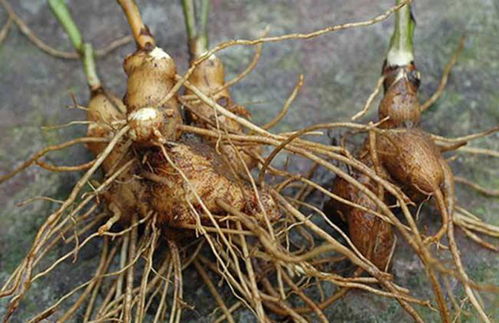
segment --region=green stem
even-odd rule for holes
[[[210,4],[210,0],[201,0],[200,14],[197,12],[194,0],[182,0],[182,5],[184,14],[184,18],[188,39],[189,52],[191,56],[191,61],[201,56],[208,48],[208,38],[207,27]],[[199,15],[199,21],[197,18]]]
[[[208,31],[207,27],[210,8],[210,1],[212,0],[202,0],[201,8],[200,13],[200,29],[198,37],[202,43],[205,52],[208,48],[209,43],[208,40]]]
[[[101,88],[101,83],[97,74],[95,62],[94,57],[94,53],[92,45],[89,43],[83,43],[83,54],[82,58],[84,70],[87,80],[87,82],[91,90],[94,91]]]
[[[184,15],[184,19],[188,38],[189,41],[197,36],[196,22],[195,15],[195,11],[194,4],[193,0],[182,0],[182,6]]]
[[[67,33],[71,41],[73,46],[77,51],[81,53],[83,44],[83,40],[80,32],[73,20],[66,4],[64,0],[48,0],[49,4],[54,14]]]
[[[387,56],[387,64],[390,66],[402,66],[410,64],[414,60],[413,45],[413,37],[415,26],[415,22],[411,12],[411,8],[410,4],[406,4],[395,13],[395,25],[393,34],[390,43],[389,50]],[[403,2],[403,0],[395,0],[398,5]]]
[[[96,71],[96,67],[94,59],[94,53],[91,43],[83,43],[83,38],[69,11],[65,0],[48,0],[51,9],[54,14],[67,33],[74,48],[80,55],[83,64],[83,68],[86,76],[88,85],[92,91],[96,90],[101,87],[101,84]]]

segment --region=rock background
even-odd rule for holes
[[[263,124],[277,114],[300,73],[305,75],[305,85],[286,118],[275,130],[286,131],[324,121],[346,121],[361,108],[377,80],[392,28],[392,18],[370,27],[342,31],[305,41],[288,41],[265,45],[261,61],[253,73],[232,89],[237,102],[248,106],[257,124]],[[461,35],[467,33],[466,46],[454,70],[445,94],[423,117],[423,128],[436,134],[453,137],[483,130],[499,124],[499,93],[496,88],[499,77],[499,2],[492,0],[417,0],[414,5],[417,24],[415,39],[416,61],[422,75],[421,99],[427,99],[436,87],[444,66],[454,50]],[[84,125],[49,131],[40,128],[85,118],[82,111],[63,108],[71,104],[70,93],[74,93],[82,105],[89,97],[79,61],[52,58],[33,46],[15,27],[7,38],[0,46],[0,173],[5,172],[44,146],[61,142],[85,134]],[[270,26],[270,35],[310,31],[329,25],[362,20],[375,16],[391,6],[392,1],[273,0],[231,1],[213,0],[210,22],[211,45],[230,39],[258,37],[266,26]],[[27,251],[37,229],[53,207],[47,202],[36,202],[20,209],[16,204],[30,197],[42,195],[63,199],[78,178],[78,174],[53,174],[33,167],[0,187],[0,281],[4,281]],[[183,17],[179,1],[138,1],[146,21],[162,47],[177,60],[179,72],[186,71],[187,61]],[[85,37],[99,48],[129,31],[116,2],[99,0],[73,1],[69,5]],[[332,322],[410,321],[408,317],[395,302],[355,291],[325,311]],[[23,321],[49,304],[74,281],[83,281],[96,262],[95,253],[82,253],[76,264],[63,264],[55,275],[36,283],[15,321]],[[45,1],[11,0],[12,6],[40,38],[56,48],[70,50],[70,43],[49,10]],[[470,276],[479,283],[499,283],[499,262],[496,255],[467,240],[458,232],[460,247]],[[459,153],[451,165],[456,173],[490,188],[499,188],[499,169],[497,159]],[[396,279],[422,297],[429,294],[430,290],[417,259],[402,244],[396,252],[393,269]],[[121,67],[123,57],[135,49],[132,43],[97,61],[104,84],[116,93],[124,93],[124,74]],[[457,191],[460,204],[495,225],[499,225],[499,199],[486,198],[459,185]],[[184,318],[199,322],[209,320],[210,297],[207,291],[195,282],[186,288],[190,294],[187,300],[197,307]],[[227,68],[229,78],[244,68],[251,58],[252,48],[232,47],[221,54]],[[75,164],[90,160],[90,155],[81,147],[50,154],[47,160],[60,164]],[[494,294],[480,293],[489,313],[499,321],[499,302]],[[434,208],[426,207],[420,216],[423,225],[434,229],[440,224]],[[471,145],[499,150],[499,136],[496,134]],[[238,320],[249,322],[255,320],[248,311],[240,311]],[[424,317],[429,321],[437,320],[437,313],[423,310]],[[4,23],[8,17],[2,7],[0,11],[0,23]],[[375,118],[374,108],[363,121]],[[0,318],[4,312],[4,301],[0,299]],[[455,288],[456,295],[463,296],[462,288]],[[466,321],[477,321],[476,317],[462,318]]]

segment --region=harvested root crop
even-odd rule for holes
[[[31,308],[30,300],[39,299],[35,292],[63,274],[57,293],[32,317],[32,321],[69,321],[180,322],[195,318],[234,322],[248,316],[259,322],[291,320],[300,322],[315,321],[326,322],[335,316],[338,302],[349,290],[356,289],[360,297],[379,297],[379,304],[400,304],[397,315],[421,323],[436,308],[431,293],[435,293],[443,319],[451,316],[444,290],[438,281],[449,274],[461,281],[466,288],[492,290],[492,286],[479,286],[459,272],[456,265],[441,261],[433,252],[434,246],[446,253],[445,237],[436,246],[427,232],[420,234],[411,205],[423,198],[436,198],[436,188],[442,190],[443,204],[452,210],[446,187],[446,167],[441,152],[478,136],[461,138],[455,142],[428,134],[417,128],[420,113],[412,107],[417,105],[418,75],[413,65],[387,65],[385,76],[385,99],[380,107],[380,122],[368,125],[348,122],[323,123],[280,133],[270,131],[286,114],[291,103],[302,91],[307,96],[309,74],[299,75],[297,83],[280,112],[262,127],[252,123],[246,110],[233,102],[229,88],[244,77],[257,63],[262,43],[294,39],[308,39],[333,31],[370,25],[385,19],[408,3],[404,0],[373,19],[323,28],[317,31],[226,42],[207,49],[207,1],[182,1],[188,32],[190,63],[186,74],[177,75],[177,59],[167,47],[161,48],[142,19],[134,0],[119,0],[138,48],[124,60],[126,92],[122,101],[98,80],[90,44],[74,34],[77,29],[63,0],[49,0],[54,12],[72,39],[76,56],[82,60],[91,98],[85,107],[86,119],[71,124],[88,124],[86,136],[40,151],[13,172],[0,177],[1,183],[35,163],[49,170],[83,172],[67,197],[60,201],[45,197],[30,200],[44,199],[54,204],[39,230],[26,256],[1,285],[0,302],[5,301],[6,320],[15,321]],[[420,257],[433,288],[429,294],[413,292],[411,285],[390,272],[390,263],[399,237]],[[407,144],[399,146],[390,143],[394,141],[418,141],[420,154],[428,154],[441,165],[430,168],[437,176],[425,180],[407,176],[396,167],[414,167],[407,160],[392,165],[389,157],[401,158],[403,151],[414,162],[419,161]],[[255,45],[256,55],[244,72],[228,82],[218,51],[238,45]],[[55,166],[40,159],[48,152],[84,142],[92,154],[90,162],[75,166]],[[481,234],[498,236],[499,230],[457,206],[449,217],[448,236],[453,224],[466,229],[469,236],[480,242]],[[368,134],[368,139],[355,155],[346,146],[325,144],[324,132],[339,128]],[[345,232],[330,219],[334,215],[344,217],[349,227]],[[336,185],[331,192],[323,184],[334,173]],[[322,201],[333,199],[331,212],[322,211]],[[467,302],[449,294],[456,307]],[[396,215],[400,210],[406,221]]]
[[[397,13],[397,21],[383,70],[385,93],[378,110],[381,131],[372,131],[361,152],[362,162],[379,176],[395,184],[405,195],[405,199],[397,203],[419,203],[433,196],[442,220],[442,226],[435,235],[422,239],[412,217],[405,215],[415,237],[411,242],[424,264],[435,294],[442,320],[446,322],[450,321],[450,315],[427,245],[434,242],[440,243],[442,236],[447,235],[449,247],[457,274],[463,284],[467,295],[483,321],[489,320],[471,287],[461,261],[453,232],[455,205],[454,178],[451,169],[442,155],[442,149],[438,147],[431,136],[419,127],[421,108],[417,97],[417,93],[420,83],[419,73],[415,67],[412,46],[414,23],[410,7],[407,5]],[[385,266],[390,254],[391,245],[376,243],[378,239],[393,241],[393,232],[388,228],[389,222],[382,225],[373,221],[374,215],[361,209],[335,201],[331,203],[336,212],[348,222],[350,236],[356,247],[379,267]],[[372,199],[366,198],[364,192],[355,189],[353,185],[338,177],[333,184],[332,192],[349,201],[376,212],[377,208]],[[354,176],[361,180],[369,190],[388,203],[395,199],[378,184],[374,186],[371,178],[362,173],[355,172]],[[447,273],[441,265],[440,270]]]

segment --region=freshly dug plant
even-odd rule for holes
[[[421,197],[421,193],[432,194],[439,189],[444,177],[441,164],[446,162],[440,157],[440,152],[429,137],[420,130],[414,130],[420,119],[420,106],[417,96],[419,85],[419,74],[413,62],[412,43],[413,24],[409,6],[407,5],[396,14],[396,26],[383,68],[383,75],[385,94],[379,105],[378,114],[381,122],[380,127],[387,130],[380,135],[373,133],[366,140],[360,153],[360,160],[383,178],[396,181],[408,197]],[[358,249],[381,269],[385,269],[394,244],[373,243],[380,237],[385,237],[381,241],[394,241],[393,234],[389,224],[362,210],[332,200],[330,208],[336,209],[347,223],[351,238]],[[357,189],[340,178],[336,178],[332,186],[332,192],[348,200],[376,211],[374,203]],[[380,188],[368,175],[356,172],[354,176],[360,179],[370,191],[375,192]],[[378,195],[388,204],[391,198],[381,190]],[[444,223],[449,222],[445,212]],[[393,134],[389,129],[397,129]],[[426,160],[429,165],[422,165]]]
[[[165,237],[169,248],[169,256],[163,260],[174,272],[174,299],[171,318],[180,319],[182,310],[178,301],[182,296],[181,256],[175,237],[167,233],[170,225],[176,226],[194,224],[196,229],[206,233],[203,225],[215,226],[218,233],[224,235],[212,213],[227,215],[218,205],[218,201],[227,203],[250,216],[257,216],[259,220],[266,223],[279,217],[278,207],[268,192],[261,195],[249,185],[229,176],[221,159],[208,144],[191,141],[179,141],[181,120],[176,95],[163,102],[175,83],[176,70],[173,60],[155,44],[154,39],[142,22],[138,9],[133,1],[125,0],[119,1],[126,13],[138,46],[138,50],[126,59],[124,65],[128,78],[127,92],[123,103],[102,87],[96,73],[91,46],[83,41],[63,1],[51,0],[50,6],[70,36],[83,61],[91,93],[91,99],[86,109],[89,125],[87,133],[90,138],[102,139],[91,143],[88,147],[97,157],[88,172],[81,178],[68,199],[42,226],[28,255],[3,288],[1,296],[14,295],[8,307],[7,319],[14,313],[34,280],[47,274],[69,256],[65,255],[44,271],[33,276],[33,270],[47,252],[64,236],[59,233],[68,231],[66,212],[71,205],[70,216],[74,222],[86,221],[97,207],[91,202],[97,196],[101,196],[111,214],[103,225],[80,244],[75,232],[77,245],[74,254],[94,237],[103,236],[126,237],[115,242],[111,254],[104,248],[102,261],[94,277],[82,286],[88,286],[78,300],[62,317],[67,319],[74,315],[80,304],[96,293],[102,286],[103,275],[115,276],[115,298],[106,299],[96,316],[107,318],[123,316],[125,321],[131,320],[132,307],[136,306],[138,319],[144,315],[146,294],[150,293],[147,283],[153,260],[145,270],[139,295],[134,293],[134,271],[137,257],[144,253],[151,258],[158,246],[160,232]],[[93,192],[73,206],[79,191],[100,165],[104,173],[104,181],[95,188]],[[122,247],[120,263],[123,269],[116,274],[107,273],[121,243]],[[79,286],[40,314],[34,320],[40,320],[52,314],[59,304],[81,287]],[[91,221],[82,234],[92,230],[95,224],[102,222],[103,213]],[[110,232],[116,221],[128,227],[121,233]],[[198,211],[212,221],[196,221],[192,213]],[[225,244],[223,248],[235,254],[227,239],[222,237]],[[115,303],[119,304],[117,312],[113,307],[109,313],[105,306]],[[93,297],[87,312],[87,318],[92,317]],[[144,222],[144,234],[139,236],[138,226]],[[158,310],[158,316],[165,316],[164,310]],[[143,178],[155,173],[153,180]]]
[[[400,228],[386,201],[384,191],[394,187],[380,177],[387,178],[380,170],[379,156],[375,149],[367,149],[359,155],[360,163],[341,147],[329,146],[297,138],[310,132],[305,129],[290,133],[273,134],[253,124],[219,100],[214,100],[214,94],[200,90],[189,77],[210,55],[200,55],[184,78],[158,71],[152,65],[166,65],[167,55],[157,49],[153,38],[136,14],[127,14],[139,48],[132,56],[128,71],[130,100],[124,99],[132,107],[120,108],[123,104],[108,95],[99,97],[104,103],[88,106],[89,130],[91,149],[97,157],[87,168],[93,167],[76,185],[70,196],[42,228],[25,260],[0,291],[0,298],[10,294],[22,299],[16,288],[28,289],[31,283],[46,275],[66,259],[75,257],[93,241],[101,250],[100,262],[91,278],[66,294],[33,320],[54,319],[68,321],[78,313],[83,321],[147,321],[154,316],[154,321],[181,321],[181,311],[191,306],[183,295],[182,277],[186,267],[193,263],[223,314],[218,320],[235,321],[232,312],[242,305],[250,310],[260,322],[277,319],[274,314],[301,322],[320,320],[326,323],[331,316],[323,310],[341,297],[347,289],[358,288],[383,297],[395,298],[415,320],[422,321],[412,304],[430,307],[429,301],[412,297],[407,290],[395,283],[392,276],[384,272],[389,255],[381,253],[386,245],[392,245],[391,225],[377,217],[380,213]],[[294,174],[271,167],[270,162],[282,149],[322,165],[352,185],[360,197],[354,205],[365,204],[364,213],[371,217],[358,216],[368,224],[358,229],[381,226],[373,232],[387,232],[371,246],[362,234],[352,234],[360,239],[345,247],[329,234],[336,227],[318,227],[316,216],[323,216],[325,226],[328,220],[317,207],[304,200],[313,189],[322,190],[321,186],[313,182],[312,175]],[[220,147],[233,144],[235,153],[247,152],[242,147],[270,145],[276,148],[267,158],[258,157],[262,165],[260,178],[255,182],[249,175],[247,183],[231,173],[235,163],[226,163],[227,155]],[[176,93],[183,83],[192,93],[183,97],[181,102],[204,103],[216,116],[205,124],[183,125],[175,115]],[[330,27],[308,34],[296,34],[245,41],[233,41],[233,44],[249,44],[295,38],[310,38],[331,31],[374,23],[383,17],[371,21]],[[43,257],[63,239],[76,245],[72,250],[44,268]],[[345,277],[335,263],[347,259],[367,272],[371,277]],[[101,165],[105,176],[101,183],[91,182],[92,190],[79,198],[78,192]],[[364,125],[344,124],[315,125],[315,130],[345,126],[364,131],[376,130]],[[221,116],[228,122],[236,122],[252,132],[225,131]],[[348,165],[355,170],[347,175],[325,157]],[[273,186],[265,183],[264,172],[283,181]],[[121,1],[126,13],[136,10],[132,1]],[[298,190],[292,196],[279,193],[288,185]],[[227,285],[236,297],[227,297],[228,287],[222,295],[216,290]],[[223,284],[215,285],[207,270],[219,276]],[[146,91],[150,97],[142,96],[138,83],[150,86]],[[101,197],[106,210],[93,202]],[[131,182],[139,185],[139,190],[129,190]],[[336,289],[323,290],[325,282]],[[194,136],[183,136],[179,132],[192,132]],[[402,205],[404,200],[390,190]],[[210,52],[229,45],[221,44]],[[69,309],[60,305],[69,302]],[[158,78],[148,77],[157,72]],[[161,99],[148,101],[153,96]],[[384,261],[377,264],[375,257]]]
[[[247,183],[238,184],[234,178],[230,178],[226,170],[229,168],[213,150],[204,143],[196,142],[194,140],[178,141],[180,134],[179,126],[182,122],[178,107],[178,103],[175,95],[164,104],[162,102],[172,89],[175,83],[176,68],[173,59],[155,44],[149,32],[147,40],[137,39],[138,50],[124,60],[124,68],[128,76],[127,91],[124,102],[127,107],[127,115],[130,139],[139,145],[138,153],[147,158],[143,169],[150,169],[154,179],[160,182],[152,185],[147,189],[151,209],[159,213],[159,224],[173,223],[181,224],[183,220],[187,224],[193,223],[190,207],[194,204],[199,207],[199,197],[210,212],[221,212],[217,205],[218,198],[225,201],[237,209],[249,211],[253,215],[257,210],[254,193]],[[277,219],[277,209],[270,195],[266,193],[264,208],[269,207],[270,219]],[[129,21],[138,20],[138,10],[135,6],[126,11]],[[121,1],[122,7],[126,10],[128,1]],[[145,26],[139,24],[140,30],[148,30]],[[153,146],[157,147],[151,151],[147,148]],[[140,37],[144,37],[144,32],[140,32]]]
[[[381,130],[374,131],[364,145],[363,152],[370,151],[367,159],[362,160],[365,165],[376,171],[377,175],[397,185],[411,202],[419,203],[433,196],[442,219],[442,225],[436,234],[423,240],[412,218],[407,218],[414,235],[413,246],[420,256],[432,284],[439,308],[442,320],[446,322],[450,321],[449,312],[427,248],[428,243],[439,242],[446,233],[449,241],[449,250],[452,255],[457,273],[463,283],[466,293],[483,321],[489,321],[469,284],[469,280],[461,262],[453,232],[455,204],[454,179],[451,169],[442,155],[442,149],[438,147],[431,136],[418,127],[422,109],[416,96],[420,83],[419,73],[414,64],[412,37],[415,26],[409,4],[405,5],[397,14],[395,29],[383,69],[383,77],[385,93],[378,110]],[[348,223],[351,240],[364,255],[379,264],[379,259],[372,258],[374,250],[387,257],[390,246],[385,245],[383,250],[375,249],[372,245],[366,248],[364,241],[372,240],[379,236],[394,235],[385,226],[373,225],[371,213],[344,205],[336,205],[337,212],[345,218]],[[352,185],[336,178],[332,191],[343,198],[376,211],[371,199],[362,199],[363,192],[354,189]],[[379,185],[365,185],[371,192],[378,192],[378,196],[388,202],[391,198],[382,191]],[[365,229],[352,228],[353,224]],[[365,174],[355,174],[357,178]],[[373,180],[368,178],[367,183]]]
[[[400,11],[399,18],[383,70],[385,93],[378,110],[380,120],[387,119],[381,125],[386,131],[377,136],[375,140],[376,145],[375,149],[379,159],[379,163],[386,171],[390,179],[396,182],[408,197],[414,202],[420,202],[429,195],[434,195],[441,215],[443,224],[441,230],[430,240],[439,241],[447,229],[449,218],[454,206],[454,185],[452,173],[447,163],[443,158],[439,149],[428,134],[419,128],[421,109],[417,95],[420,82],[419,74],[413,62],[412,43],[414,24],[409,6],[406,12]]]

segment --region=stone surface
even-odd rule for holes
[[[331,33],[312,40],[279,42],[265,45],[261,61],[253,73],[232,89],[237,102],[248,106],[257,124],[263,124],[277,114],[299,75],[304,74],[306,83],[289,113],[275,131],[287,131],[325,121],[346,121],[363,106],[378,77],[392,27],[392,19],[373,26]],[[459,136],[496,126],[499,122],[499,94],[496,89],[499,76],[499,3],[493,0],[421,0],[414,3],[417,26],[415,38],[416,62],[423,76],[421,98],[428,98],[436,87],[441,73],[462,34],[467,33],[466,47],[455,68],[444,95],[423,117],[423,127],[433,133],[446,136]],[[63,108],[71,104],[70,92],[75,94],[80,103],[85,104],[88,94],[79,62],[53,58],[37,49],[14,27],[0,49],[0,173],[5,172],[42,147],[84,134],[84,126],[74,126],[60,130],[44,130],[40,127],[84,119],[83,111]],[[226,1],[213,0],[210,28],[211,43],[240,38],[257,38],[268,25],[270,35],[311,31],[329,25],[367,19],[382,12],[391,5],[391,1],[287,0]],[[4,281],[28,249],[37,229],[54,205],[40,201],[21,208],[15,204],[30,197],[43,195],[63,199],[78,178],[78,174],[57,175],[33,167],[0,187],[0,282]],[[187,60],[183,19],[179,1],[138,1],[145,19],[162,47],[177,60],[179,72],[185,71]],[[85,37],[98,48],[129,32],[116,2],[103,0],[73,1],[68,2]],[[97,255],[89,253],[74,264],[65,264],[50,278],[36,282],[15,321],[23,321],[49,304],[75,281],[83,281],[96,265]],[[395,302],[356,291],[328,309],[326,313],[332,322],[357,321],[409,321],[408,317]],[[57,48],[70,50],[70,43],[43,1],[11,0],[13,7],[42,40]],[[479,283],[499,284],[498,257],[466,239],[458,231],[459,245],[470,276]],[[499,169],[497,159],[459,153],[451,164],[456,174],[491,188],[499,189]],[[421,297],[429,295],[430,291],[419,262],[406,245],[401,244],[396,252],[393,271],[395,279]],[[97,61],[104,83],[116,93],[124,93],[125,80],[121,65],[123,57],[134,49],[132,43]],[[499,226],[499,199],[487,198],[458,185],[459,204],[491,223]],[[207,291],[195,283],[186,287],[187,300],[197,308],[186,316],[194,321],[204,321],[213,305]],[[251,60],[252,48],[232,47],[220,53],[231,78]],[[60,164],[76,164],[89,160],[90,156],[82,146],[51,154],[47,160]],[[434,230],[440,223],[433,207],[425,207],[420,216],[422,223]],[[496,295],[480,293],[489,313],[499,319]],[[495,134],[470,145],[499,150],[499,135]],[[421,310],[428,322],[438,320],[435,312]],[[239,321],[254,321],[250,312],[240,311]],[[6,12],[0,9],[0,22],[6,22]],[[364,120],[375,119],[374,108]],[[4,312],[4,301],[0,299],[0,317]],[[456,295],[462,297],[462,288],[456,288]],[[328,143],[328,137],[317,139]],[[463,320],[476,321],[474,316]]]

